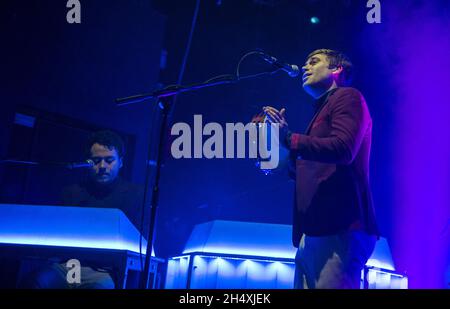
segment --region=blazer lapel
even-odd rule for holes
[[[306,135],[309,135],[313,124],[316,119],[327,103],[332,94],[339,88],[335,88],[328,92],[328,94],[326,94],[326,97],[324,101],[318,108],[315,114],[309,124],[306,130]]]

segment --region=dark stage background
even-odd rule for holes
[[[444,92],[449,83],[449,11],[447,1],[382,1],[382,24],[368,24],[366,1],[350,0],[329,1],[325,0],[292,1],[282,0],[203,0],[200,6],[182,84],[199,82],[220,74],[233,74],[241,55],[258,47],[287,62],[302,65],[309,52],[317,48],[330,48],[345,51],[357,67],[353,85],[365,95],[373,120],[371,182],[381,233],[389,241],[398,270],[409,275],[411,287],[443,287],[449,252],[450,167],[449,102]],[[145,163],[149,147],[154,159],[156,151],[159,111],[154,100],[116,108],[114,98],[150,91],[162,86],[177,83],[197,1],[139,0],[82,1],[82,24],[66,23],[66,1],[34,0],[7,0],[0,3],[2,41],[1,68],[0,154],[2,158],[11,157],[33,160],[77,161],[82,159],[82,144],[90,132],[103,128],[116,130],[125,138],[128,148],[123,176],[142,185],[145,179]],[[284,173],[264,177],[251,160],[173,159],[168,155],[162,171],[160,205],[157,221],[156,253],[163,257],[180,254],[194,225],[216,219],[291,224],[293,185]],[[312,115],[312,100],[302,90],[300,81],[280,73],[232,85],[215,87],[178,96],[172,121],[193,124],[193,114],[203,114],[203,122],[247,122],[265,105],[286,108],[289,124],[295,131],[304,131]],[[61,188],[83,176],[80,171],[75,173],[54,169],[0,166],[0,202],[57,204]],[[251,58],[241,67],[242,73],[254,73],[271,67],[256,58]],[[32,125],[25,125],[22,115],[31,116]],[[321,22],[314,24],[309,19],[316,15]]]

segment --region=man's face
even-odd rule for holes
[[[100,184],[106,184],[110,183],[116,179],[118,175],[119,171],[122,166],[122,160],[119,156],[116,149],[112,147],[112,150],[105,146],[97,143],[92,145],[90,150],[91,154],[91,158],[95,165],[91,169],[91,175],[96,182]]]
[[[306,64],[302,67],[303,73],[302,80],[305,91],[314,96],[313,93],[315,93],[323,91],[327,91],[333,84],[334,78],[335,80],[336,69],[329,69],[330,64],[328,59],[325,54],[317,54],[307,59]]]

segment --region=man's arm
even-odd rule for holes
[[[309,160],[318,161],[327,163],[350,164],[358,152],[368,125],[370,120],[370,116],[365,102],[360,93],[356,89],[348,88],[338,93],[336,93],[337,97],[331,112],[331,132],[329,136],[325,137],[308,136],[303,134],[293,133],[288,136],[288,142],[289,148],[296,156],[300,155],[302,159]]]

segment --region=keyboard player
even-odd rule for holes
[[[90,138],[86,150],[86,154],[94,163],[86,180],[63,189],[62,197],[64,205],[101,208],[114,208],[121,209],[128,218],[142,234],[147,236],[149,220],[146,216],[142,226],[141,221],[143,190],[140,186],[127,182],[120,177],[119,173],[123,165],[123,159],[125,152],[124,142],[119,135],[111,131],[101,131],[94,133]],[[73,288],[96,289],[111,289],[115,287],[115,273],[104,265],[100,265],[87,261],[81,261],[81,283],[68,283],[66,276],[68,271],[65,260],[58,263],[49,262],[44,266],[26,276],[18,286],[22,288],[54,288],[58,289]],[[150,213],[145,210],[145,214]]]

